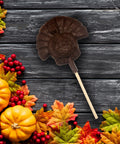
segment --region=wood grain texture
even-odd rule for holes
[[[8,9],[21,8],[34,9],[38,8],[36,9],[45,8],[96,8],[94,9],[101,8],[115,8],[120,7],[120,1],[118,0],[5,0],[5,7],[10,8]]]
[[[43,25],[46,21],[55,16],[59,15],[70,16],[76,18],[82,22],[88,29],[89,34],[89,38],[80,41],[78,42],[85,43],[120,43],[120,11],[118,10],[61,10],[58,9],[54,10],[8,10],[8,14],[6,20],[5,20],[7,24],[7,28],[3,37],[1,37],[0,42],[1,43],[35,43],[36,41],[36,36],[41,25]]]
[[[82,53],[80,57],[76,62],[79,72],[82,78],[120,78],[120,44],[80,44],[80,49]],[[24,77],[27,78],[75,78],[74,73],[73,75],[68,65],[62,66],[61,67],[57,66],[52,58],[50,58],[46,61],[41,61],[37,53],[36,46],[35,44],[0,44],[0,53],[2,53],[8,56],[9,56],[13,53],[15,53],[16,54],[18,59],[23,62],[24,66],[26,67],[26,71]]]
[[[26,79],[27,83],[31,92],[31,94],[35,94],[38,99],[38,100],[34,108],[33,108],[35,111],[41,107],[42,107],[43,103],[47,103],[49,109],[52,104],[53,104],[54,100],[60,100],[60,101],[65,103],[66,104],[68,102],[74,102],[75,108],[76,108],[76,112],[83,112],[83,113],[87,112],[91,112],[83,94],[76,79]],[[97,112],[101,112],[110,108],[113,109],[117,106],[120,110],[120,103],[119,105],[120,97],[120,80],[108,80],[100,79],[102,80],[92,79],[83,79],[83,82],[90,98]],[[92,117],[92,113],[90,113],[91,115]]]

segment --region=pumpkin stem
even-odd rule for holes
[[[19,129],[21,127],[16,123],[14,123],[10,126],[14,129]]]

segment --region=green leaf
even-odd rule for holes
[[[51,132],[52,138],[53,136],[53,142],[52,140],[51,144],[71,144],[75,143],[76,144],[80,144],[81,140],[80,139],[81,133],[80,135],[81,129],[77,127],[75,129],[71,130],[71,126],[70,126],[66,123],[64,123],[64,125],[60,127],[60,131],[58,132],[55,131]]]
[[[120,130],[120,111],[116,108],[115,107],[115,111],[113,111],[110,109],[107,111],[103,111],[103,116],[106,120],[102,122],[101,126],[100,124],[100,129],[106,132],[111,131],[112,131],[112,129],[116,127]]]

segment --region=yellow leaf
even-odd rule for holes
[[[50,129],[47,125],[47,124],[49,120],[53,114],[53,111],[50,111],[44,112],[44,109],[42,108],[36,112],[35,117],[37,122],[36,125],[36,131],[39,133],[42,131],[46,132]]]
[[[111,133],[107,132],[103,132],[101,135],[101,139],[99,143],[101,142],[105,144],[120,144],[120,129],[119,132],[117,128],[114,128]]]

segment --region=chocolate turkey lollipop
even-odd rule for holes
[[[37,37],[37,45],[38,53],[40,57],[43,61],[45,60],[50,56],[54,59],[57,65],[63,65],[68,64],[75,75],[79,83],[87,101],[96,120],[98,117],[93,106],[85,89],[81,79],[78,73],[78,70],[74,62],[80,55],[80,51],[78,43],[78,39],[86,38],[88,35],[87,29],[86,28],[82,23],[75,19],[70,17],[60,16],[58,16],[53,18],[46,23],[40,28],[39,33]]]

